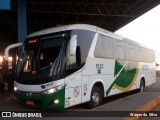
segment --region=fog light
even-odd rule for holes
[[[55,101],[54,99],[54,104],[58,104],[59,102],[59,100],[57,98]]]

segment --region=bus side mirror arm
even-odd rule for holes
[[[8,62],[9,55],[9,51],[10,49],[18,47],[23,45],[23,43],[14,43],[16,44],[12,44],[8,46],[5,50],[4,54],[6,62],[7,60]]]
[[[69,52],[70,56],[72,56],[76,54],[77,42],[77,35],[72,35],[70,40],[69,47]]]

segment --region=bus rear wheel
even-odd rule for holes
[[[90,100],[87,104],[88,108],[93,108],[98,106],[102,104],[102,98],[103,100],[102,95],[102,94],[101,90],[97,87],[93,87],[91,93]]]

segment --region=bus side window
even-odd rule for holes
[[[135,61],[136,59],[136,53],[135,49],[134,44],[130,43],[126,43],[126,51],[128,51],[124,54],[126,54],[126,59],[131,61]]]
[[[113,49],[114,53],[113,51],[114,57],[115,59],[119,59],[118,51],[118,47],[117,43],[118,43],[117,39],[113,39]]]
[[[103,40],[102,42],[103,38],[101,34],[98,35],[100,36],[98,36],[96,45],[94,53],[95,57],[100,58],[104,58],[104,52],[102,46],[103,48]]]
[[[112,44],[113,40],[112,42],[113,39],[111,37],[103,35],[103,48],[104,54],[104,58],[113,58],[113,46],[112,48],[113,44],[112,46],[113,42]]]
[[[99,34],[96,45],[95,52],[94,53],[95,57],[100,58],[108,58],[106,59],[111,58],[113,58],[113,50],[112,43],[113,45],[112,41],[113,43],[112,39],[113,40],[111,37],[104,35]]]
[[[142,47],[139,47],[138,57],[138,61],[143,62],[145,61],[143,61],[144,53],[143,51],[144,51]]]
[[[119,59],[124,59],[124,42],[119,40],[117,40],[117,44],[118,56]]]
[[[95,36],[95,32],[90,31],[86,30],[72,30],[70,34],[73,35],[77,35],[77,43],[76,54],[72,56],[69,56],[68,49],[67,47],[66,58],[67,58],[66,67],[66,71],[71,73],[72,72],[73,72],[81,68],[86,62],[86,61],[90,48],[91,45],[94,37]]]
[[[77,46],[76,51],[76,55],[72,56],[68,56],[67,59],[67,63],[66,70],[69,71],[73,71],[78,69],[81,68],[81,55],[80,46]]]

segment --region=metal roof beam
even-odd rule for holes
[[[27,3],[27,10],[29,11],[36,12],[53,13],[70,14],[86,15],[93,16],[91,15],[98,16],[112,16],[129,17],[134,17],[130,8],[131,5],[130,4],[116,3],[68,3],[62,2],[64,3],[58,2],[45,2],[47,3],[41,2],[36,3],[32,2],[28,2],[30,3]]]
[[[69,24],[83,24],[83,22],[81,23],[82,22],[78,22],[74,21],[76,22],[49,22],[51,23],[43,22],[36,22],[36,24],[35,24],[37,29],[39,30],[42,29],[52,27],[63,25],[66,24],[64,25]],[[85,22],[85,24],[90,24],[98,26],[102,28],[111,29],[113,29],[113,27],[111,23],[109,22]]]

